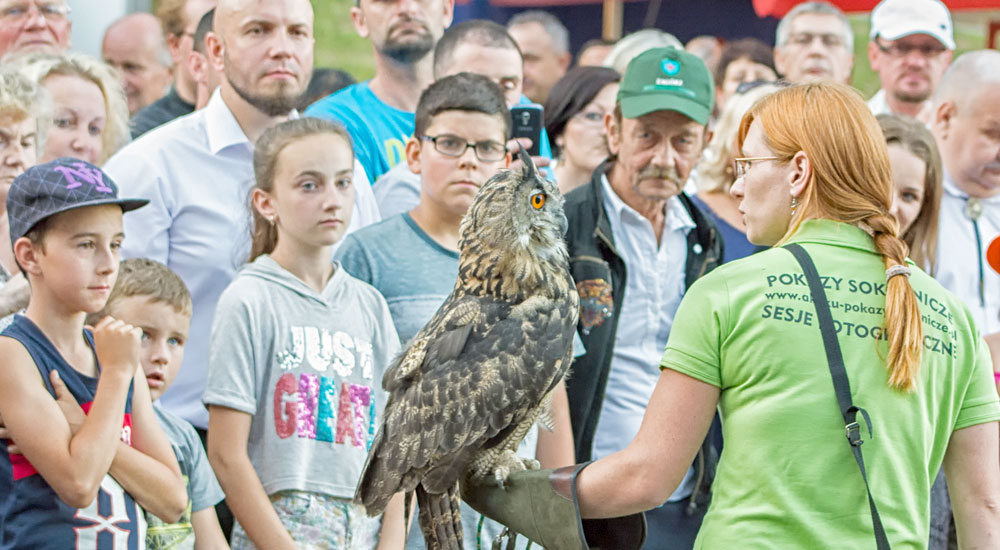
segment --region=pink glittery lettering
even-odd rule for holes
[[[337,417],[336,440],[336,444],[344,444],[346,436],[353,436],[353,432],[350,395],[349,387],[351,384],[344,382],[341,385],[341,390],[339,400]]]
[[[371,399],[371,387],[351,384],[350,390],[351,400],[354,406],[354,445],[358,447],[365,446],[367,433],[367,428],[365,420],[365,414]]]
[[[297,420],[298,432],[298,437],[316,439],[316,416],[319,392],[319,379],[317,375],[304,373],[299,376],[299,385],[298,416]]]
[[[276,432],[280,438],[288,438],[294,433],[296,425],[296,412],[297,408],[296,397],[297,384],[294,375],[289,372],[280,377],[275,386],[273,398],[274,419]]]

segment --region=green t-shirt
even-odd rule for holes
[[[721,388],[720,407],[725,445],[713,487],[713,499],[697,540],[696,548],[874,548],[874,534],[863,480],[848,446],[809,289],[798,263],[788,250],[772,249],[720,267],[693,284],[681,304],[660,365]],[[923,358],[914,392],[906,393],[888,388],[884,331],[885,269],[869,235],[857,227],[825,220],[804,222],[791,241],[802,244],[813,259],[824,282],[851,385],[853,402],[871,414],[874,436],[862,446],[873,493],[893,550],[927,548],[930,487],[941,464],[952,431],[1000,419],[1000,402],[993,384],[989,354],[965,306],[916,266],[910,281],[918,297],[923,324]]]

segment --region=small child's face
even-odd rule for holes
[[[25,268],[39,284],[44,285],[47,294],[53,295],[66,311],[93,313],[104,307],[117,278],[121,243],[124,238],[122,227],[122,209],[116,205],[101,205],[77,208],[55,214],[47,221],[47,228],[39,243],[31,244],[33,258]]]
[[[482,161],[472,148],[466,148],[459,158],[439,152],[434,143],[415,136],[415,140],[407,147],[408,163],[411,170],[421,175],[422,196],[421,201],[427,200],[434,201],[442,208],[460,217],[467,211],[480,187],[500,169],[508,166],[510,159],[509,153],[497,161]],[[455,140],[466,143],[493,142],[502,148],[505,143],[505,125],[500,115],[489,115],[484,113],[454,110],[441,112],[434,116],[424,135],[433,138]]]
[[[258,202],[262,214],[276,221],[279,233],[278,246],[291,242],[308,247],[321,247],[333,245],[344,236],[353,212],[355,193],[353,179],[353,153],[349,145],[341,136],[334,134],[316,134],[299,139],[285,146],[278,155],[272,189],[266,200]]]
[[[187,339],[190,321],[190,315],[177,311],[173,306],[163,302],[155,302],[144,296],[132,296],[116,300],[109,313],[111,316],[142,329],[141,363],[147,380],[151,396],[154,401],[160,397],[171,384],[179,369],[183,359],[184,346]]]

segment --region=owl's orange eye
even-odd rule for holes
[[[544,206],[546,199],[546,195],[543,193],[536,193],[531,196],[531,203],[532,207],[536,209],[540,209]]]

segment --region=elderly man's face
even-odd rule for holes
[[[906,103],[919,103],[928,99],[937,87],[952,58],[952,53],[934,37],[924,34],[916,34],[900,38],[894,41],[884,40],[879,37],[869,43],[868,54],[872,69],[878,72],[883,89],[897,100]]]
[[[775,48],[775,64],[780,74],[793,83],[801,83],[827,80],[847,84],[849,81],[853,64],[853,54],[845,40],[845,27],[839,18],[833,15],[806,13],[796,17],[791,21],[789,34],[784,44]]]
[[[309,0],[272,0],[268,2],[254,2],[233,0],[233,9],[221,5],[216,14],[215,28],[221,36],[221,48],[210,46],[212,61],[216,69],[222,71],[225,79],[241,98],[268,116],[286,115],[293,109],[309,82],[313,64],[313,12]]]
[[[149,21],[126,21],[112,26],[105,35],[102,47],[103,60],[118,71],[125,91],[130,115],[134,113],[163,96],[172,78],[171,68],[166,64],[170,58],[158,22],[150,16]]]
[[[0,57],[12,52],[29,51],[43,51],[53,53],[59,53],[69,48],[71,26],[68,7],[62,0],[0,0]]]
[[[980,90],[971,92],[965,97],[957,101],[947,101],[938,106],[933,124],[933,130],[940,149],[945,170],[959,188],[974,197],[991,197],[1000,195],[1000,85],[984,85]]]
[[[680,193],[700,155],[705,144],[705,127],[681,113],[668,110],[652,112],[633,119],[623,117],[619,120],[611,113],[605,117],[606,131],[610,152],[617,157],[611,179],[612,186],[626,203],[632,204],[631,199],[643,201],[664,201]]]

